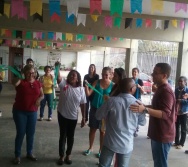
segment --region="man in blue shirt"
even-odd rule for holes
[[[120,88],[121,92],[118,96],[114,97],[112,97],[108,100],[97,110],[96,115],[96,119],[100,120],[104,118],[106,119],[106,131],[102,150],[101,155],[99,161],[99,167],[105,167],[110,166],[114,153],[116,153],[117,157],[117,165],[120,166],[128,167],[129,161],[133,148],[134,132],[138,124],[141,125],[145,125],[146,123],[145,113],[134,113],[128,108],[132,104],[136,104],[137,99],[133,96],[136,90],[136,85],[133,79],[129,78],[124,78],[120,83]]]

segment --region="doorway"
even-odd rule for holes
[[[9,50],[9,66],[10,66],[14,67],[17,71],[21,72],[21,70],[23,67],[23,48],[10,47]],[[14,76],[15,78],[15,75],[11,72],[9,72],[8,77],[8,82],[11,83]]]

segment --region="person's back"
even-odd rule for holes
[[[135,129],[139,123],[140,126],[141,125],[145,125],[146,122],[144,114],[141,120],[141,116],[139,120],[139,114],[137,113],[133,113],[129,108],[130,104],[136,103],[137,99],[133,96],[134,95],[122,93],[115,97],[111,97],[108,102],[111,106],[111,110],[107,116],[106,119],[106,132],[104,141],[104,145],[108,147],[115,152],[124,154],[129,152],[132,151],[133,147],[133,136]]]

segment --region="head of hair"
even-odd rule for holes
[[[116,68],[115,67],[114,72],[116,72],[120,79],[126,78],[126,74],[124,69],[122,68]]]
[[[121,94],[122,93],[132,93],[131,90],[134,86],[135,84],[134,80],[131,78],[125,78],[121,80],[119,86]]]
[[[26,60],[26,64],[29,64],[30,61],[34,62],[33,61],[31,58],[29,58]]]
[[[104,67],[102,70],[102,72],[107,71],[110,73],[111,73],[111,68],[109,67]]]
[[[29,65],[25,65],[23,69],[23,72],[26,77],[26,73],[28,73],[31,69],[35,69],[34,68],[32,65],[28,64]]]
[[[154,66],[160,68],[161,72],[162,73],[167,75],[167,77],[168,79],[171,73],[171,66],[167,63],[158,63]]]
[[[94,67],[94,71],[93,75],[97,74],[96,73],[96,68],[95,64],[90,64],[88,71],[88,74],[90,74],[90,69],[92,65]]]
[[[139,69],[136,67],[135,66],[132,70],[132,72],[136,70],[137,70],[138,74],[139,73]]]
[[[181,76],[180,75],[179,80],[183,80],[187,86],[187,78],[185,76]]]
[[[77,75],[77,80],[76,85],[77,87],[81,86],[81,76],[79,72],[75,70],[71,70],[68,74],[67,79],[67,83],[70,84],[72,84],[70,82],[70,78],[73,72],[75,72]]]
[[[44,73],[49,67],[51,71],[51,66],[45,66],[44,69]]]

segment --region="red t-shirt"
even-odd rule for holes
[[[162,111],[162,118],[158,118],[150,116],[148,132],[148,136],[153,140],[164,143],[169,143],[174,141],[175,135],[175,123],[176,103],[175,96],[169,84],[164,84],[160,86],[159,86],[153,97],[152,106],[153,109],[160,110]]]
[[[16,93],[15,102],[13,106],[14,109],[19,110],[33,112],[37,112],[38,108],[35,104],[37,99],[39,98],[40,94],[40,88],[42,87],[41,83],[37,80],[36,80],[32,83],[29,82],[25,80],[22,80],[20,84],[16,87]]]

